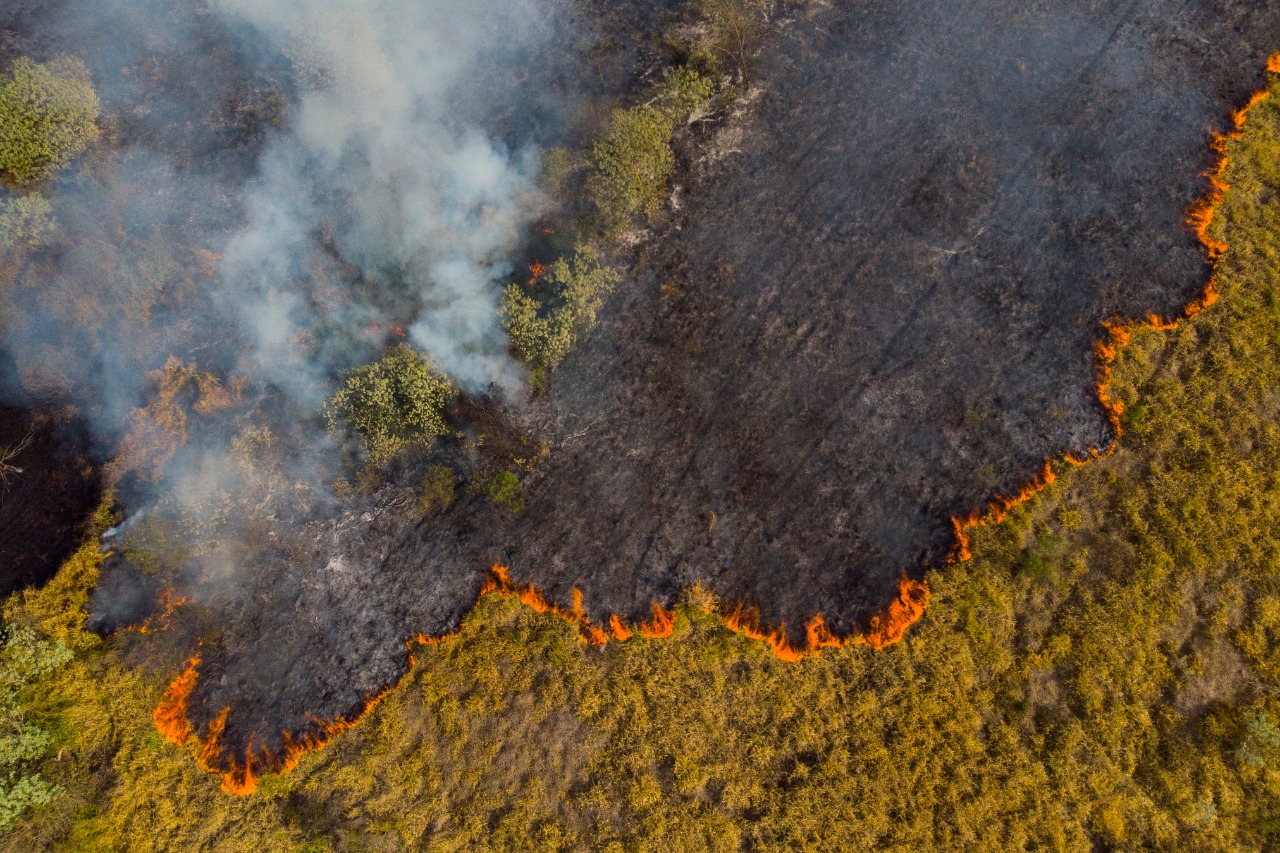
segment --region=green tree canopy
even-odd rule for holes
[[[71,57],[58,57],[46,64],[38,64],[24,56],[14,61],[7,74],[0,78],[0,171],[17,184],[36,183],[65,165],[85,148],[90,140],[96,137],[99,102],[83,62]]]
[[[445,419],[446,409],[457,393],[449,379],[421,354],[406,343],[387,352],[379,361],[352,370],[343,385],[328,401],[324,411],[331,431],[340,435],[353,430],[375,463],[385,462],[406,447],[413,445],[426,446],[450,431]]]
[[[619,277],[615,270],[601,264],[595,253],[588,247],[578,247],[571,259],[561,258],[553,264],[544,279],[545,295],[542,301],[534,299],[519,285],[513,284],[508,287],[501,304],[501,322],[509,336],[512,353],[530,368],[535,388],[544,380],[546,371],[558,364],[592,327],[605,298],[617,284]]]

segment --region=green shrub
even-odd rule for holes
[[[705,63],[713,72],[725,69],[735,72],[743,84],[750,84],[750,60],[763,34],[767,20],[769,3],[765,0],[697,0],[694,11],[706,24],[706,35],[696,47],[696,53],[705,59]]]
[[[407,344],[400,344],[377,361],[351,371],[343,385],[329,400],[324,410],[330,430],[339,436],[353,430],[373,461],[379,465],[410,446],[429,446],[438,437],[450,432],[446,419],[446,409],[457,393],[447,377],[436,369],[432,363]]]
[[[472,488],[477,493],[485,495],[495,504],[517,513],[524,509],[523,493],[523,485],[515,473],[508,470],[498,470],[477,476]]]
[[[14,61],[7,75],[0,79],[0,171],[19,184],[30,184],[41,180],[65,165],[85,148],[90,140],[96,137],[99,103],[83,63],[72,57],[58,57],[44,66],[24,57]]]
[[[424,516],[448,509],[452,505],[455,495],[455,486],[453,470],[445,465],[433,465],[428,470],[422,482],[419,497],[419,505],[421,512]]]
[[[655,107],[646,105],[613,112],[608,133],[593,148],[591,156],[592,173],[589,180],[589,189],[607,231],[616,232],[626,227],[633,219],[641,217],[651,222],[656,218],[665,201],[669,179],[675,168],[675,157],[670,145],[673,126],[667,113]]]
[[[566,182],[575,169],[573,158],[569,151],[561,146],[542,151],[542,172],[540,182],[543,189],[552,196],[559,195],[563,190]]]
[[[619,276],[615,270],[601,264],[592,249],[579,246],[571,259],[561,258],[554,263],[542,280],[546,295],[541,303],[528,294],[522,286],[513,284],[508,287],[501,304],[501,322],[509,337],[512,353],[531,370],[531,383],[538,387],[542,386],[547,371],[556,365],[592,328],[605,298],[617,284]]]
[[[657,100],[661,108],[666,114],[673,128],[688,121],[707,107],[716,88],[713,81],[689,67],[679,67],[672,70],[657,88]]]
[[[714,83],[690,68],[676,68],[654,89],[651,103],[613,112],[608,132],[593,147],[589,161],[591,171],[587,185],[606,231],[616,234],[638,217],[652,222],[663,207],[668,190],[668,182],[675,169],[675,156],[671,146],[673,130],[707,105],[714,91]]]
[[[53,228],[53,222],[50,203],[43,197],[37,194],[32,195],[0,198],[0,249],[9,250],[20,248],[35,248]]]
[[[38,726],[24,719],[20,698],[22,693],[44,676],[66,664],[73,655],[62,643],[43,639],[31,628],[16,627],[9,630],[0,651],[0,832],[6,831],[29,809],[48,804],[65,792],[62,788],[45,780],[34,765],[46,755],[52,742],[51,736]]]

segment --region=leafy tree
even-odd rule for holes
[[[714,83],[690,68],[677,68],[654,88],[651,103],[613,112],[608,132],[593,147],[590,158],[591,171],[588,187],[606,229],[612,232],[620,231],[633,220],[640,217],[652,222],[661,210],[668,192],[668,182],[675,169],[675,158],[671,143],[673,131],[708,103],[714,90]]]
[[[675,168],[675,158],[670,143],[672,126],[665,112],[652,106],[644,105],[625,110],[614,110],[607,135],[594,146],[591,157],[593,172],[589,181],[590,192],[608,230],[619,231],[638,216],[652,222],[661,210],[666,196],[668,181]]]
[[[407,344],[400,344],[377,361],[351,371],[343,385],[326,404],[325,413],[330,429],[336,434],[354,431],[373,461],[380,464],[411,445],[428,446],[438,437],[450,432],[446,419],[446,409],[457,393],[447,377],[422,355]]]
[[[0,198],[0,249],[7,250],[22,248],[34,248],[39,245],[41,239],[51,231],[54,223],[51,214],[51,206],[45,198],[37,194],[32,195]]]
[[[672,70],[657,87],[657,100],[673,127],[685,123],[705,109],[714,94],[715,86],[713,81],[689,67],[679,67]]]
[[[698,0],[695,11],[706,23],[707,35],[699,47],[702,53],[710,57],[708,64],[717,69],[727,65],[733,70],[744,85],[750,85],[749,61],[761,38],[768,20],[769,0]]]
[[[7,75],[0,79],[0,171],[19,184],[30,184],[40,181],[64,166],[96,137],[99,102],[91,84],[87,70],[80,60],[70,57],[59,57],[43,65],[24,57],[14,61]]]
[[[528,294],[522,286],[513,284],[508,287],[501,305],[502,324],[509,336],[512,353],[531,369],[533,385],[538,388],[545,380],[546,372],[560,362],[567,354],[591,329],[606,296],[612,291],[619,279],[617,271],[601,264],[591,248],[579,247],[571,259],[561,258],[554,263],[543,279],[547,294],[541,303]]]

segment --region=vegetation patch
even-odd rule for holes
[[[73,57],[59,57],[46,64],[37,64],[24,56],[14,61],[6,74],[0,78],[0,172],[13,182],[25,185],[39,182],[67,164],[96,137],[99,103],[83,63]]]
[[[372,461],[380,465],[410,446],[428,447],[439,437],[451,432],[447,422],[447,409],[458,393],[450,381],[424,356],[407,344],[400,344],[386,353],[377,361],[352,370],[341,387],[327,402],[325,413],[331,431],[339,437],[353,432]]]

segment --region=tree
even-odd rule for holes
[[[416,350],[406,344],[400,344],[377,361],[351,371],[342,386],[326,403],[325,414],[330,430],[339,435],[354,431],[375,464],[383,463],[410,445],[428,446],[438,437],[450,432],[446,419],[446,409],[457,393],[448,378]]]
[[[590,248],[578,247],[571,259],[560,258],[543,278],[548,293],[540,304],[519,285],[513,284],[508,287],[501,305],[502,324],[509,336],[512,353],[531,369],[531,381],[537,387],[544,381],[546,372],[560,362],[594,325],[600,307],[619,279],[616,271],[602,264]]]
[[[65,792],[61,787],[44,779],[34,765],[48,753],[52,740],[48,732],[24,718],[20,696],[43,676],[67,663],[73,655],[65,645],[55,640],[45,640],[29,628],[15,626],[9,629],[0,648],[0,832],[6,831],[30,808],[46,805]]]
[[[675,158],[670,143],[672,127],[666,114],[653,106],[644,105],[625,110],[614,110],[607,135],[595,144],[591,157],[593,169],[589,182],[590,192],[608,230],[617,231],[625,228],[629,221],[640,216],[653,222],[663,205],[667,191],[667,183],[675,168]]]
[[[99,102],[89,79],[88,71],[80,60],[70,57],[59,57],[43,65],[23,57],[14,61],[7,75],[0,79],[0,171],[18,184],[32,184],[47,177],[79,154],[96,135]]]
[[[671,144],[674,130],[707,105],[714,90],[714,83],[690,68],[677,68],[652,89],[652,102],[624,110],[614,110],[607,134],[594,145],[590,158],[591,172],[587,185],[607,231],[618,232],[639,216],[652,222],[661,210],[667,196],[669,179],[675,170],[675,157]]]
[[[750,85],[749,61],[760,39],[768,19],[769,3],[765,0],[699,0],[696,7],[697,13],[706,21],[709,33],[701,48],[712,56],[716,65],[728,64],[733,67],[743,85]]]

